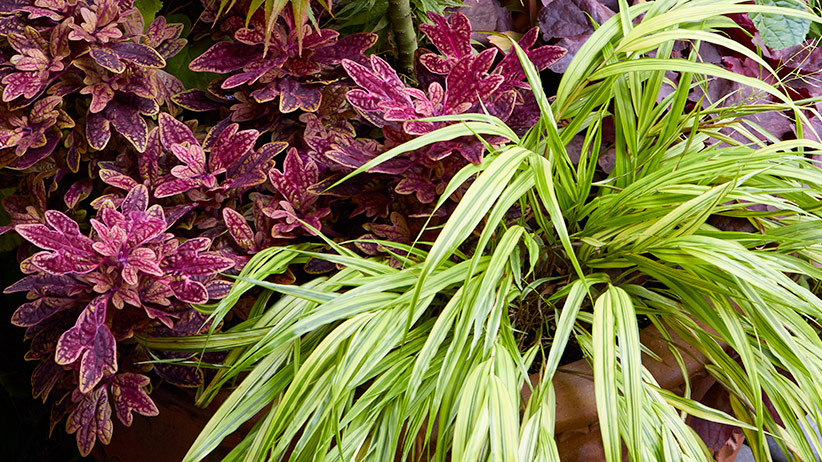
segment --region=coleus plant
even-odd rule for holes
[[[112,432],[110,396],[118,418],[126,425],[131,425],[131,411],[154,416],[158,410],[145,391],[151,379],[128,369],[135,367],[122,359],[117,344],[133,335],[135,331],[160,324],[174,330],[175,321],[194,309],[189,304],[206,302],[224,294],[230,284],[214,278],[216,274],[233,266],[232,260],[208,251],[211,241],[203,237],[180,241],[167,231],[169,224],[161,206],[149,204],[149,192],[145,185],[137,185],[129,191],[117,207],[109,200],[90,222],[93,229],[90,235],[83,234],[77,222],[56,210],[45,211],[45,224],[22,224],[15,227],[17,233],[42,250],[27,258],[21,265],[27,276],[7,289],[6,293],[25,291],[30,300],[15,311],[11,322],[26,329],[33,342],[28,357],[41,361],[32,378],[35,396],[45,399],[51,394],[57,394],[58,411],[52,425],[68,413],[67,431],[77,435],[78,448],[83,455],[88,454],[97,440],[107,444]]]

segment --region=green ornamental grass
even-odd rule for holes
[[[205,309],[219,322],[244,293],[261,290],[248,320],[224,332],[188,337],[138,339],[148,347],[178,351],[227,351],[227,361],[199,394],[199,404],[209,403],[223,388],[232,390],[189,451],[185,461],[201,461],[228,435],[258,413],[262,416],[226,460],[362,461],[417,460],[444,461],[558,461],[554,434],[556,403],[551,381],[573,339],[592,366],[605,460],[620,461],[623,442],[633,461],[705,461],[711,457],[705,445],[683,419],[688,415],[741,427],[758,460],[770,460],[765,435],[772,436],[795,460],[812,461],[820,443],[804,438],[801,425],[822,423],[822,342],[819,335],[822,301],[816,294],[822,275],[821,171],[810,158],[822,145],[806,139],[760,142],[768,128],[741,121],[740,116],[765,111],[791,111],[801,134],[809,101],[793,102],[782,87],[732,73],[696,58],[670,59],[675,40],[716,43],[755,59],[766,73],[776,74],[765,62],[718,31],[734,24],[724,15],[739,12],[775,13],[819,21],[805,11],[747,4],[736,0],[661,0],[629,6],[620,0],[621,12],[599,27],[574,58],[551,101],[541,88],[539,75],[515,43],[541,111],[541,121],[521,138],[495,117],[471,114],[448,119],[461,121],[386,152],[351,175],[421,146],[467,135],[496,135],[508,140],[491,148],[481,165],[469,165],[452,180],[439,203],[466,185],[462,199],[433,242],[418,241],[412,246],[376,240],[394,259],[362,257],[336,242],[264,249],[248,263],[224,301]],[[733,416],[660,388],[641,360],[640,321],[652,323],[664,336],[677,335],[707,358],[706,370],[732,394]],[[727,79],[774,96],[778,103],[685,109],[688,94],[711,78]],[[296,287],[266,282],[268,278],[313,257],[338,264],[339,271]],[[605,120],[613,118],[616,142],[614,170],[606,177],[597,173]],[[523,330],[517,313],[542,305],[540,325]],[[584,134],[583,154],[575,164],[565,148],[577,133]],[[541,377],[526,402],[521,392],[534,372]],[[748,224],[739,228],[712,226],[716,217]],[[734,141],[727,130],[752,138],[748,145]],[[662,84],[675,84],[675,91],[659,100]],[[677,71],[678,83],[667,81],[665,71]]]

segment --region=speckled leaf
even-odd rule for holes
[[[285,78],[279,81],[278,86],[280,93],[280,99],[279,106],[280,112],[285,113],[292,112],[298,109],[308,112],[313,112],[318,109],[321,101],[321,92],[316,88],[305,85],[294,79]]]
[[[439,50],[449,58],[456,59],[471,55],[472,49],[470,44],[471,26],[467,17],[463,14],[458,12],[450,16],[448,21],[441,15],[432,12],[428,12],[428,17],[434,24],[420,24],[419,28]]]
[[[92,190],[93,184],[90,178],[86,178],[77,181],[70,186],[63,198],[66,205],[69,209],[74,208],[79,202],[88,197]]]
[[[360,32],[351,34],[336,40],[333,45],[323,47],[316,50],[312,57],[315,61],[330,65],[339,65],[343,59],[348,59],[363,64],[367,62],[364,56],[364,52],[373,46],[376,42],[378,38],[377,34]]]
[[[218,42],[201,55],[192,61],[189,65],[189,69],[196,72],[211,72],[224,74],[233,72],[242,68],[253,60],[259,57],[259,53],[258,48],[235,42]]]
[[[199,183],[193,179],[185,178],[175,178],[163,182],[155,188],[154,193],[155,197],[159,198],[163,198],[172,196],[183,193],[195,188],[199,187]]]
[[[477,101],[478,95],[490,95],[501,85],[505,78],[498,74],[486,75],[496,55],[496,49],[488,49],[475,56],[459,60],[446,78],[446,93],[444,105],[446,114],[462,113]]]
[[[169,114],[164,113],[160,113],[158,117],[159,132],[162,145],[165,149],[170,150],[173,144],[181,144],[187,142],[193,145],[198,143],[189,127]]]
[[[118,374],[112,379],[111,386],[111,392],[114,399],[114,405],[117,417],[125,426],[130,426],[133,420],[132,411],[147,416],[153,416],[158,415],[159,411],[148,395],[143,389],[150,384],[150,379],[143,375],[131,373],[126,373],[122,374]]]
[[[54,252],[41,252],[32,256],[32,263],[42,270],[53,274],[78,273],[85,273],[91,271],[99,265],[100,259],[93,248],[91,239],[81,234],[77,223],[58,211],[50,210],[45,212],[45,218],[50,227],[40,224],[27,224],[15,226],[15,230],[25,239],[41,248],[53,251]]]
[[[66,423],[66,432],[71,433],[76,433],[77,445],[81,455],[86,456],[91,452],[97,439],[106,445],[110,440],[113,429],[111,418],[111,409],[108,399],[108,394],[105,386],[86,394],[79,394],[76,390],[72,397],[73,401],[79,401],[76,408],[71,412]]]
[[[243,216],[233,209],[227,207],[222,210],[223,219],[229,232],[236,243],[243,248],[247,250],[251,250],[255,249],[254,237],[254,233]]]
[[[184,276],[179,279],[171,282],[171,288],[178,299],[186,303],[199,304],[206,303],[208,300],[208,292],[202,283],[193,280],[186,276]]]
[[[4,85],[3,95],[3,101],[11,101],[21,96],[28,98],[33,98],[40,90],[42,86],[36,72],[17,72],[4,77],[2,81]]]
[[[6,166],[7,168],[19,170],[24,170],[33,166],[38,162],[50,156],[61,140],[58,132],[52,131],[50,130],[46,135],[46,143],[40,147],[27,149],[25,153],[21,156],[16,158]]]
[[[125,198],[121,206],[122,213],[129,214],[136,211],[143,212],[147,211],[149,200],[149,194],[145,185],[135,185],[135,187],[131,188]]]
[[[99,172],[100,179],[107,184],[123,190],[129,190],[138,184],[135,180],[119,172],[108,169],[101,169]]]
[[[206,287],[208,294],[209,299],[221,299],[228,295],[233,285],[231,282],[223,280],[212,280],[206,284]]]
[[[260,134],[257,130],[248,130],[238,131],[239,126],[236,124],[232,124],[224,130],[220,134],[212,148],[209,158],[209,169],[214,175],[227,169],[250,151],[253,147]]]
[[[60,310],[61,306],[52,304],[44,303],[44,300],[41,298],[21,305],[14,313],[11,319],[12,324],[21,327],[27,327],[35,325],[52,316]]]
[[[115,340],[108,327],[105,323],[106,309],[106,298],[99,296],[89,304],[87,308],[80,314],[74,326],[62,335],[57,344],[55,354],[55,362],[62,365],[71,364],[80,359],[79,381],[78,388],[80,392],[87,393],[92,390],[103,376],[104,372],[114,373],[117,369]]]
[[[290,148],[285,159],[282,172],[273,167],[269,172],[269,178],[272,184],[283,197],[288,200],[295,209],[300,210],[304,207],[312,205],[316,200],[316,195],[308,191],[308,187],[318,181],[319,174],[317,165],[312,160],[304,161],[295,148]]]
[[[133,144],[138,152],[143,152],[146,147],[148,139],[148,125],[140,114],[141,108],[135,104],[137,101],[133,98],[126,98],[122,100],[116,98],[110,102],[105,111],[106,116],[117,131]]]
[[[112,49],[99,47],[92,47],[89,52],[89,54],[96,63],[106,69],[117,74],[121,74],[125,71],[126,67],[125,63],[122,62],[118,54],[114,51]]]
[[[111,45],[111,51],[117,55],[120,59],[128,61],[143,67],[154,68],[161,68],[165,66],[165,61],[161,55],[155,50],[145,45],[131,42],[124,42]]]
[[[86,137],[90,146],[97,150],[101,150],[105,148],[111,136],[110,123],[102,114],[90,113],[87,118],[86,129]]]

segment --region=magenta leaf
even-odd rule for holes
[[[189,69],[196,72],[211,72],[223,74],[232,72],[241,69],[259,56],[256,48],[242,43],[232,42],[218,42],[197,58],[190,63]]]
[[[230,234],[236,243],[241,247],[248,250],[256,250],[256,247],[254,239],[254,234],[243,215],[232,209],[227,207],[222,210],[223,219]]]
[[[85,394],[75,391],[72,397],[73,401],[78,402],[77,406],[70,414],[66,423],[66,429],[68,433],[76,433],[77,445],[80,452],[83,456],[87,456],[91,451],[97,439],[106,445],[110,440],[113,429],[111,418],[111,409],[108,399],[108,393],[105,386]]]
[[[33,256],[31,261],[34,265],[42,270],[52,274],[85,273],[92,271],[100,264],[100,258],[94,251],[91,239],[81,234],[78,224],[60,212],[50,210],[45,213],[46,222],[52,229],[45,225],[36,224],[28,225],[19,225],[14,228],[23,238],[42,248],[54,252],[41,252]]]
[[[233,124],[221,132],[210,152],[208,166],[212,174],[216,174],[224,172],[237,161],[248,153],[253,147],[260,134],[257,130],[248,130],[238,131],[239,125]]]
[[[159,133],[162,146],[170,151],[172,145],[179,144],[188,143],[192,145],[199,144],[193,134],[189,127],[172,116],[165,113],[160,113],[158,117]]]
[[[112,379],[111,386],[111,392],[114,399],[114,405],[117,417],[125,426],[130,426],[133,420],[132,411],[133,411],[145,416],[153,416],[158,415],[159,411],[156,406],[143,389],[150,384],[150,379],[143,375],[131,373],[118,374]]]
[[[88,197],[92,190],[93,184],[91,179],[85,178],[78,181],[72,184],[64,195],[64,202],[69,209],[74,208],[79,202]]]
[[[444,74],[449,71],[455,61],[472,54],[471,41],[471,25],[466,16],[458,12],[451,15],[448,21],[442,16],[429,11],[428,17],[434,24],[422,24],[418,27],[440,51],[446,56],[444,59],[435,55],[422,63],[430,70],[435,73]]]
[[[87,308],[80,314],[75,325],[61,336],[56,347],[55,362],[62,365],[71,364],[80,359],[80,368],[78,390],[83,393],[89,393],[102,378],[105,372],[114,373],[117,369],[115,340],[108,327],[105,323],[107,299],[103,296],[99,296],[89,304]]]

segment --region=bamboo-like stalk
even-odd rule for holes
[[[388,0],[388,16],[392,26],[395,41],[397,49],[398,65],[401,71],[410,76],[413,71],[413,60],[417,45],[416,35],[414,29],[411,11],[410,0]]]

